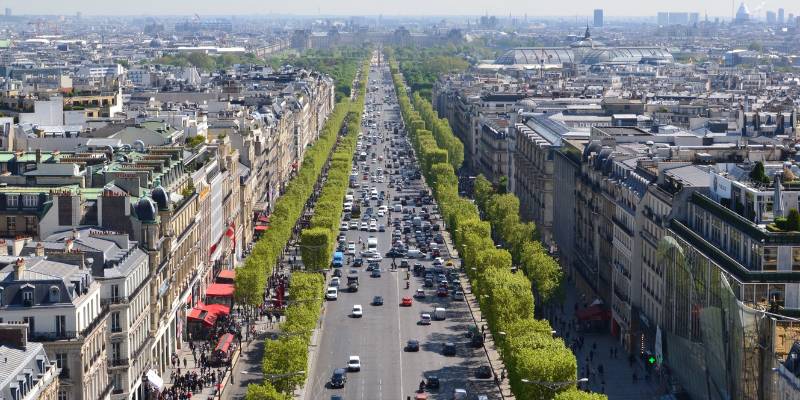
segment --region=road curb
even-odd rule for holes
[[[319,342],[321,338],[324,325],[322,319],[324,318],[326,303],[323,303],[322,310],[317,326],[313,331],[308,349],[309,353],[306,369],[306,378],[302,387],[294,392],[293,398],[297,400],[306,400],[306,391],[310,381],[314,378],[311,373],[313,365],[316,365],[319,352],[318,349]]]

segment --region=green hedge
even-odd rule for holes
[[[307,266],[312,270],[322,269],[327,264],[332,246],[332,231],[338,228],[337,223],[341,216],[341,200],[345,194],[340,191],[348,186],[335,184],[340,178],[342,170],[347,169],[348,174],[357,138],[364,102],[369,61],[362,65],[362,78],[359,84],[359,96],[351,103],[347,101],[340,102],[337,107],[342,115],[336,126],[341,126],[345,120],[345,115],[349,113],[347,135],[341,137],[331,160],[327,180],[315,206],[315,214],[312,220],[312,228],[302,231],[303,259],[311,260]],[[291,276],[289,305],[285,311],[285,321],[280,327],[285,336],[278,340],[266,342],[262,369],[265,376],[288,374],[306,370],[311,334],[320,318],[326,281],[323,275],[315,272],[293,272]],[[265,380],[261,385],[248,385],[247,400],[291,400],[294,389],[305,382],[308,373],[292,375],[282,378]],[[312,182],[309,175],[301,180],[309,185],[302,191],[296,189],[300,195],[306,193],[305,200],[312,193],[316,178]],[[237,289],[240,283],[246,288],[260,285],[237,280]],[[326,158],[335,143],[337,134],[324,154]],[[321,160],[316,176],[321,172],[325,159]],[[294,220],[296,221],[302,211],[303,200]],[[243,295],[253,289],[242,289]],[[281,248],[288,242],[288,234]],[[303,174],[303,167],[300,175],[293,183]],[[311,166],[317,166],[316,161]],[[350,162],[346,157],[348,153]]]
[[[541,249],[535,245],[535,226],[519,221],[519,203],[514,197],[498,197],[493,193],[476,193],[476,201],[492,218],[486,221],[481,220],[477,205],[468,199],[461,198],[458,193],[458,181],[455,171],[463,159],[463,145],[459,148],[449,128],[441,121],[425,99],[415,95],[414,102],[410,100],[396,62],[391,56],[389,62],[402,116],[408,129],[411,142],[417,153],[425,178],[432,188],[447,226],[461,255],[473,289],[485,313],[490,330],[494,332],[516,396],[520,400],[553,398],[556,394],[540,387],[522,383],[520,379],[561,382],[575,380],[577,375],[577,360],[561,338],[553,338],[548,321],[535,321],[532,285],[540,292],[553,291],[560,279],[560,269],[553,273],[533,273],[542,269],[537,263],[546,263],[537,255],[530,253]],[[524,275],[511,272],[512,263],[517,260],[525,260],[532,271]],[[509,250],[496,249],[491,227],[508,244]],[[505,332],[505,337],[496,333],[501,331]],[[537,282],[538,278],[548,282]],[[563,388],[566,394],[570,388]]]

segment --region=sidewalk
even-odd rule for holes
[[[579,378],[589,377],[589,382],[583,387],[595,392],[606,394],[610,400],[635,400],[658,399],[662,392],[652,376],[649,381],[645,381],[645,372],[644,367],[637,358],[631,364],[628,359],[628,355],[618,341],[609,332],[587,333],[577,333],[569,322],[574,320],[575,303],[579,300],[580,295],[572,282],[567,282],[566,297],[563,307],[550,308],[550,321],[558,336],[564,338],[568,345],[581,336],[585,337],[582,349],[572,346],[578,362],[578,374]],[[600,375],[598,369],[602,364],[605,375]],[[613,348],[617,354],[612,358],[611,353]],[[632,377],[636,374],[636,380]]]
[[[469,279],[463,272],[459,272],[460,279],[464,288],[465,294],[465,299],[471,315],[476,326],[481,326],[485,324],[478,302],[473,293]],[[492,333],[487,328],[485,331],[484,348],[494,375],[499,377],[505,368],[504,364],[497,348],[496,348]],[[515,400],[508,379],[504,379],[499,386],[501,397],[505,400]],[[452,258],[459,258],[458,252],[453,248],[452,239],[448,231],[443,229],[443,236],[448,252]]]

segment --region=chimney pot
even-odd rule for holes
[[[35,248],[35,255],[38,257],[44,257],[45,253],[45,250],[43,244],[40,242],[38,242]]]
[[[22,280],[22,275],[24,274],[25,270],[25,260],[22,258],[18,258],[15,263],[15,271],[16,279],[18,280]]]

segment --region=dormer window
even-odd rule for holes
[[[6,196],[7,206],[9,208],[17,208],[19,204],[19,195],[13,194],[9,194]]]
[[[26,306],[31,306],[33,305],[34,297],[34,292],[32,287],[29,287],[32,285],[26,285],[22,287],[22,295],[23,305]]]
[[[51,286],[48,293],[49,293],[49,301],[52,303],[57,303],[61,301],[60,290],[61,289],[57,286]]]
[[[28,208],[33,208],[37,207],[38,200],[38,196],[34,195],[24,195],[23,198],[23,207]]]

